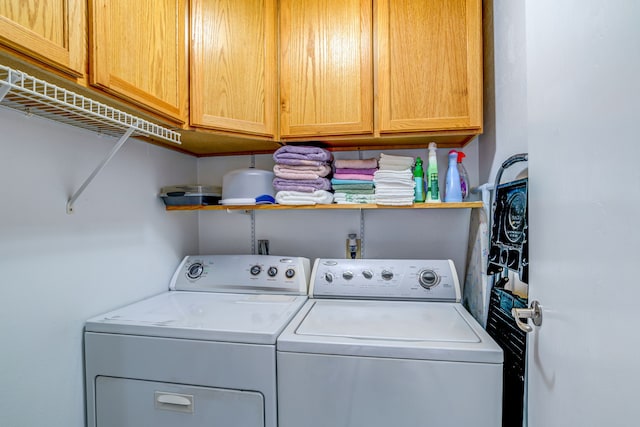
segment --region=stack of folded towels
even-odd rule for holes
[[[331,172],[330,164],[332,157],[330,152],[320,147],[287,145],[280,148],[272,155],[276,163],[273,169],[275,177],[273,181],[273,187],[276,192],[275,197],[276,203],[288,205],[299,205],[332,204],[334,195],[328,190],[331,190],[331,183],[327,177]]]
[[[374,174],[377,170],[377,159],[372,158],[360,160],[336,160],[334,163],[335,170],[331,182],[334,192],[334,202],[339,204],[360,203],[375,203],[374,184]]]
[[[413,178],[412,167],[414,163],[413,157],[399,156],[389,155],[381,153],[379,163],[379,170],[374,174],[375,194],[375,203],[383,205],[412,205],[415,197],[415,183]]]

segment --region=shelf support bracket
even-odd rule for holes
[[[23,79],[20,74],[12,71],[8,73],[7,77],[6,82],[4,81],[0,82],[2,85],[0,88],[0,103],[11,89],[13,84],[17,83],[19,81]]]
[[[360,209],[360,237],[361,243],[360,254],[361,258],[365,258],[365,223],[364,210]]]
[[[68,201],[66,206],[67,214],[71,214],[75,211],[73,206],[78,197],[83,193],[86,188],[110,161],[125,143],[136,129],[136,126],[130,126],[120,138],[116,144],[104,159],[71,197]]]
[[[251,209],[250,214],[250,229],[251,237],[250,235],[251,241],[251,254],[254,255],[256,254],[256,238],[255,217],[255,211]]]

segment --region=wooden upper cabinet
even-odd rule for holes
[[[187,12],[187,0],[89,0],[90,10],[90,83],[107,92],[143,107],[179,123],[186,121],[188,87],[187,72],[187,33],[188,29]]]
[[[191,84],[190,117],[192,126],[274,137],[277,120],[277,0],[191,0]]]
[[[280,97],[281,137],[310,137],[328,135],[371,134],[373,130],[373,78],[372,55],[372,0],[280,0]]]
[[[481,0],[377,0],[377,17],[378,99],[379,133],[390,133],[437,130],[475,130],[480,133],[482,126],[482,15]]]
[[[1,0],[0,5],[0,44],[12,49],[74,77],[83,77],[86,72],[86,0]]]

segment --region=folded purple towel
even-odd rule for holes
[[[311,180],[289,179],[276,177],[273,181],[273,186],[276,191],[290,191],[313,192],[317,190],[331,190],[331,182],[326,178],[320,178]]]
[[[355,168],[336,168],[334,173],[343,174],[359,174],[372,175],[379,169],[375,168],[361,169]]]
[[[319,147],[307,146],[285,145],[274,152],[273,156],[275,163],[281,163],[280,160],[285,159],[312,160],[316,161],[327,162],[331,160],[332,156],[330,152],[324,149]]]

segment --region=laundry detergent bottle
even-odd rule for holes
[[[438,172],[437,159],[436,154],[437,148],[436,143],[433,142],[429,144],[429,151],[427,173],[427,193],[426,197],[425,202],[430,203],[437,203],[441,202],[439,189]]]
[[[448,167],[445,182],[445,191],[444,202],[461,202],[462,200],[461,184],[457,164],[458,152],[455,150],[450,150],[448,157]]]
[[[467,199],[469,194],[469,181],[468,174],[465,167],[461,161],[467,156],[462,152],[458,150],[457,163],[457,167],[460,178],[461,192],[463,201]]]
[[[414,168],[413,175],[415,183],[415,193],[414,202],[424,202],[425,198],[424,187],[424,175],[422,163],[422,159],[419,157],[417,157]]]

